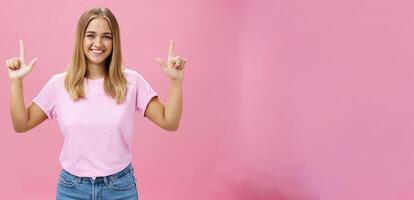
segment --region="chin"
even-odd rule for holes
[[[88,58],[88,61],[91,63],[101,65],[99,64],[104,64],[108,57],[107,57],[103,59],[99,59],[93,58],[92,59]]]

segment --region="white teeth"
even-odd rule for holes
[[[100,54],[103,53],[103,50],[98,51],[100,50],[92,50],[92,52]]]

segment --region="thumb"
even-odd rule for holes
[[[28,66],[33,67],[34,66],[38,59],[39,58],[36,58],[34,59],[30,62]]]
[[[166,66],[163,60],[159,58],[156,59],[158,63],[159,63],[162,68],[165,68]]]

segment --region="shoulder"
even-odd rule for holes
[[[63,73],[54,74],[51,79],[52,80],[58,81],[59,80],[64,80],[66,76],[67,72],[61,72]]]
[[[137,83],[144,81],[145,81],[145,80],[142,75],[137,72],[136,70],[128,68],[125,67],[123,71],[126,79],[127,79],[128,82]]]
[[[47,84],[51,85],[50,84],[57,86],[55,85],[62,85],[64,82],[66,76],[66,72],[61,72],[63,73],[60,73],[52,75],[52,76],[47,83]]]

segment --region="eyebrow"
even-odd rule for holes
[[[86,31],[86,33],[90,33],[95,34],[97,33],[93,31]],[[109,32],[104,32],[103,35],[111,35],[111,33]]]

